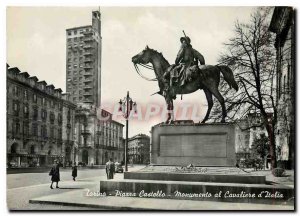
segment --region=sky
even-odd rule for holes
[[[149,96],[158,90],[158,83],[147,81],[138,76],[131,61],[132,57],[144,49],[146,45],[161,52],[170,63],[174,63],[180,44],[179,38],[183,36],[182,29],[191,39],[193,47],[203,54],[206,64],[215,65],[221,52],[225,49],[223,44],[234,35],[234,23],[238,20],[242,22],[249,22],[251,12],[256,8],[253,7],[101,7],[102,27],[102,75],[101,86],[102,107],[109,111],[113,111],[113,107],[129,91],[132,98],[141,108],[143,116],[150,105],[148,104],[164,105],[164,98],[158,95]],[[12,67],[17,67],[22,71],[26,71],[32,76],[36,76],[41,80],[45,80],[48,84],[52,84],[57,88],[61,88],[65,93],[66,69],[66,29],[91,24],[93,10],[99,10],[99,7],[7,7],[6,21],[7,51],[7,63]],[[204,117],[207,108],[206,101],[203,91],[198,91],[189,95],[184,95],[182,101],[179,95],[175,103],[175,107],[179,107],[185,104],[191,104],[196,107],[199,120]],[[146,121],[139,121],[135,119],[130,122],[129,137],[142,132],[149,135],[152,126],[162,121],[159,114]],[[140,69],[144,75],[153,78],[154,72],[140,67]],[[118,116],[116,120],[124,124],[124,119]]]

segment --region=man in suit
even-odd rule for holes
[[[108,162],[106,164],[106,169],[107,179],[113,179],[115,171],[115,165],[111,157]]]

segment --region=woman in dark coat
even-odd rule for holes
[[[74,162],[74,166],[72,166],[72,173],[73,181],[77,181],[76,180],[75,178],[77,177],[77,169],[76,162]]]
[[[56,182],[56,188],[60,188],[58,187],[58,183],[60,180],[60,178],[59,165],[57,160],[55,160],[54,163],[55,163],[51,169],[50,173],[48,174],[52,176],[51,179],[52,182],[51,183],[50,188],[53,189],[52,184],[53,186],[53,182]]]

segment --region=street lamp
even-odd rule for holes
[[[125,171],[128,171],[127,157],[128,139],[128,119],[132,110],[135,114],[137,111],[136,106],[136,102],[132,102],[134,101],[129,97],[129,91],[127,91],[127,95],[122,101],[120,98],[119,105],[119,112],[122,112],[123,114],[123,116],[126,120],[126,134],[125,151],[125,159],[124,157],[125,163]]]

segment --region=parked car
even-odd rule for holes
[[[123,167],[122,167],[121,163],[116,162],[115,165],[115,172],[118,173],[123,173],[124,171]]]

